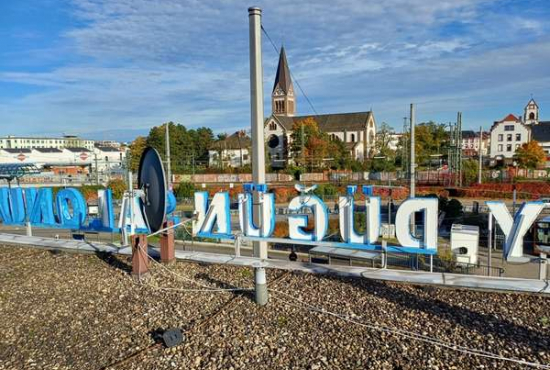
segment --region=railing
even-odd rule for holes
[[[504,269],[500,267],[490,266],[478,264],[461,263],[459,264],[454,261],[444,260],[434,255],[433,260],[433,272],[466,274],[469,275],[492,276],[501,277],[504,275]],[[397,267],[421,271],[430,271],[430,262],[425,256],[408,255],[394,254],[388,253],[388,267]]]

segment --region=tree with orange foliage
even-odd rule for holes
[[[514,157],[517,161],[519,166],[523,168],[532,169],[536,169],[544,166],[546,159],[546,153],[537,141],[532,140],[524,144],[516,150]]]
[[[349,153],[345,150],[345,145],[337,139],[331,141],[327,134],[320,131],[317,123],[313,117],[307,117],[305,119],[295,122],[292,129],[292,137],[291,149],[294,160],[299,166],[307,167],[310,171],[314,169],[326,168],[330,165],[340,168],[347,163],[345,159],[349,157]]]

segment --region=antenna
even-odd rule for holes
[[[138,188],[143,192],[141,205],[141,209],[151,232],[156,232],[162,228],[166,218],[167,208],[167,189],[165,173],[159,153],[153,147],[146,148],[141,157],[138,173]]]

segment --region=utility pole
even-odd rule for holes
[[[411,103],[410,106],[410,163],[410,198],[415,198],[415,109],[414,104]]]
[[[99,179],[99,173],[98,162],[97,153],[94,153],[95,170],[96,178],[96,185],[98,185],[100,184]]]
[[[304,131],[304,125],[302,122],[301,127],[301,152],[302,162],[302,166],[306,167],[305,162],[305,145],[304,138],[305,138]],[[345,139],[344,137],[344,141],[345,143]]]
[[[252,147],[253,160],[252,161],[252,174],[253,182],[256,188],[260,185],[265,186],[265,154],[264,129],[263,122],[264,118],[263,103],[263,80],[261,38],[261,9],[258,7],[248,7],[249,19],[250,75],[251,105],[251,125]],[[255,282],[255,300],[258,305],[266,305],[268,301],[268,296],[265,267],[260,263],[254,270]],[[267,243],[263,241],[253,242],[253,248],[254,256],[263,259],[267,259]],[[262,206],[260,200],[261,195],[256,189],[254,192],[254,212],[258,220],[261,219],[261,212]]]
[[[408,119],[407,117],[403,117],[404,121],[403,124],[402,141],[403,139],[402,158],[402,166],[404,173],[405,177],[408,177],[408,141],[407,137],[408,127]]]
[[[483,130],[481,126],[480,127],[479,137],[478,150],[478,156],[479,162],[478,167],[478,184],[482,184],[482,167],[483,161],[482,156],[483,156],[482,152],[483,134]]]
[[[170,139],[169,128],[170,124],[166,122],[165,127],[165,143],[166,159],[167,177],[166,182],[167,189],[171,189],[172,187],[171,163],[170,152]]]
[[[415,198],[415,107],[412,102],[410,105],[410,191],[409,198]],[[412,235],[415,235],[415,216],[414,213],[411,217],[410,223],[411,231]]]
[[[459,187],[462,187],[462,113],[458,111],[457,116],[457,165],[459,177]]]

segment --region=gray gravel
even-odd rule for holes
[[[349,323],[328,315],[307,310],[303,304],[274,291],[267,307],[257,307],[246,292],[182,292],[157,288],[188,289],[201,287],[179,279],[154,263],[149,278],[138,282],[128,274],[128,260],[120,257],[70,254],[2,246],[0,252],[0,369],[100,369],[117,362],[156,343],[156,333],[172,326],[184,329],[187,336],[185,343],[175,348],[152,348],[121,364],[118,369],[383,369],[488,369],[524,368],[518,364],[478,357]],[[429,336],[443,341],[542,364],[550,364],[550,315],[548,298],[536,295],[493,293],[311,275],[268,271],[268,280],[273,282],[273,288],[315,306],[351,317],[357,321]],[[217,288],[252,287],[252,272],[247,268],[178,262],[169,266],[169,270],[205,285]]]

